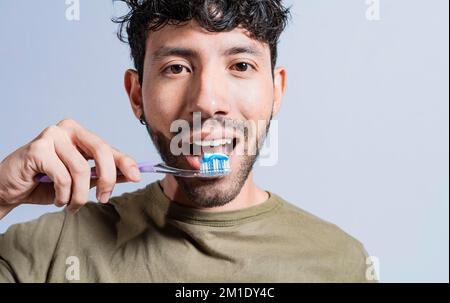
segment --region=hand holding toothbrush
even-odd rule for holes
[[[21,204],[54,204],[59,207],[67,206],[68,210],[76,211],[89,201],[89,189],[96,187],[96,198],[103,203],[107,203],[116,183],[139,182],[141,175],[135,160],[112,147],[102,139],[73,120],[67,118],[56,125],[49,126],[40,135],[5,158],[0,164],[0,219],[6,215],[9,211]],[[34,178],[39,174],[45,174],[51,179],[52,183],[41,183]],[[95,172],[97,178],[91,179],[91,170],[88,160],[95,160],[96,167]]]

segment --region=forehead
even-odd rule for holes
[[[238,47],[243,48],[253,49],[255,57],[259,55],[262,59],[270,60],[270,49],[268,44],[252,38],[246,30],[240,27],[235,28],[231,31],[225,32],[210,32],[201,27],[195,20],[182,25],[167,25],[157,31],[150,32],[147,39],[146,50],[146,55],[152,57],[158,54],[158,51],[164,48],[189,48],[200,54],[209,55],[219,52],[222,54],[227,50]]]

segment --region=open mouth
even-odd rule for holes
[[[230,157],[230,163],[232,160],[233,152],[239,142],[239,138],[236,137],[232,138],[228,138],[208,140],[202,140],[194,141],[190,146],[190,154],[185,156],[186,160],[191,167],[195,170],[199,170],[201,167],[201,161],[203,154],[208,153],[221,153],[226,155]]]

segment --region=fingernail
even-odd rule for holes
[[[140,178],[140,172],[138,168],[136,167],[132,167],[130,170],[130,174],[132,178],[132,179],[137,180],[141,179]]]
[[[112,192],[105,192],[107,193],[102,193],[100,196],[100,202],[105,203],[107,203],[109,200],[111,193]]]
[[[53,204],[58,207],[63,207],[67,205],[69,203],[67,202],[60,202],[55,199],[54,198]]]

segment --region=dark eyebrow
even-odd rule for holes
[[[197,52],[191,49],[175,47],[160,47],[153,55],[153,61],[158,61],[166,57],[172,56],[185,57],[190,58],[197,57],[199,56]]]
[[[253,55],[258,57],[262,57],[262,52],[258,49],[254,47],[250,46],[239,46],[237,47],[233,47],[224,51],[223,55],[226,56],[230,56],[240,54],[246,54]]]
[[[154,52],[152,61],[155,62],[159,61],[166,57],[173,56],[188,58],[196,58],[200,57],[197,51],[188,48],[174,47],[161,47]],[[253,55],[259,57],[263,56],[262,52],[256,48],[251,46],[239,46],[233,47],[228,49],[223,52],[223,56],[230,56],[240,54],[246,54]]]

